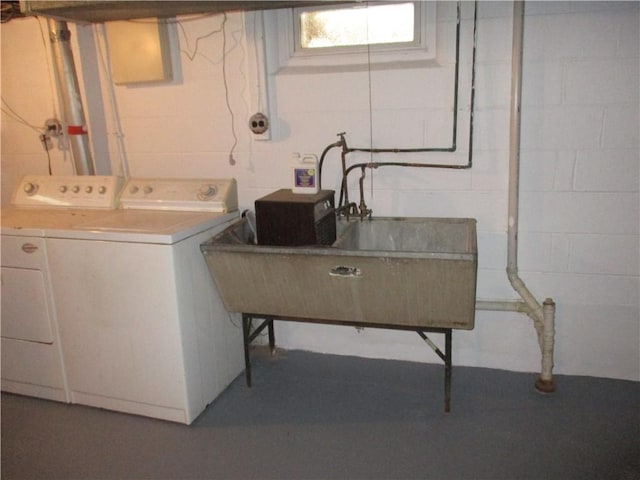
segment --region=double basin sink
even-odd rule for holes
[[[337,239],[331,246],[287,247],[258,245],[254,243],[255,235],[248,221],[244,218],[201,246],[207,265],[227,310],[236,312],[393,326],[397,327],[474,329],[477,270],[476,220],[463,218],[431,218],[375,217],[370,219],[338,220]]]

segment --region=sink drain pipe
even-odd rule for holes
[[[524,7],[524,1],[516,1],[514,5],[513,20],[512,69],[510,117],[509,184],[508,203],[508,217],[507,276],[511,285],[523,301],[506,302],[502,301],[478,301],[476,307],[481,310],[504,311],[513,311],[525,313],[533,320],[542,357],[541,362],[541,373],[535,384],[537,390],[544,393],[552,393],[555,389],[552,372],[553,364],[555,317],[555,302],[548,297],[541,306],[518,274],[517,256],[518,236],[519,186],[521,111],[521,95]]]

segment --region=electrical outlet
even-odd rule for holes
[[[250,117],[249,122],[249,127],[251,131],[255,134],[260,135],[258,134],[263,134],[267,131],[269,127],[269,123],[268,119],[264,114],[260,113],[256,113]]]
[[[48,137],[58,137],[62,135],[62,127],[60,122],[56,118],[46,119],[44,128],[45,130],[44,134]]]

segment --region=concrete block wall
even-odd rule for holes
[[[557,302],[555,372],[640,380],[639,245],[638,53],[640,13],[636,2],[526,2],[524,44],[519,265],[521,276],[540,301],[549,296]],[[89,111],[104,110],[106,132],[91,131],[108,145],[107,158],[96,148],[113,173],[121,173],[121,158],[126,158],[132,176],[236,177],[241,207],[251,208],[255,199],[288,184],[289,155],[293,151],[318,154],[344,130],[351,146],[409,146],[448,138],[446,95],[433,94],[446,83],[433,70],[426,85],[424,72],[407,70],[293,75],[270,72],[272,140],[254,141],[245,126],[253,108],[248,92],[248,52],[253,46],[243,38],[245,25],[241,14],[223,16],[183,19],[172,27],[179,67],[176,80],[168,84],[113,87],[125,150],[120,152],[109,84],[101,65],[100,28],[72,25],[74,46],[81,73],[99,70],[102,89],[84,94]],[[365,199],[376,215],[475,217],[478,221],[480,299],[515,299],[505,274],[512,9],[511,2],[479,2],[479,11],[473,155],[473,169],[462,171],[386,168],[367,173]],[[2,25],[2,99],[38,125],[48,117],[57,102],[48,60],[37,19],[23,19]],[[535,332],[528,318],[515,313],[478,311],[474,331],[454,333],[454,363],[533,372],[539,369],[540,356]],[[327,352],[430,362],[439,361],[417,335],[410,333],[282,323],[277,326],[280,346]],[[46,173],[47,159],[34,132],[2,113],[2,155],[3,203],[18,173]],[[458,163],[465,163],[468,153],[468,96],[461,90]],[[340,185],[336,151],[328,157],[323,181],[329,189]],[[463,27],[463,66],[469,63],[470,4],[465,4]],[[65,151],[53,151],[53,174],[68,174],[70,165]],[[440,4],[443,32],[452,20],[451,4]],[[438,36],[445,57],[453,51],[450,36]],[[469,71],[462,67],[461,84],[468,85]],[[355,174],[351,196],[357,195]],[[363,154],[352,161],[370,158]]]
[[[638,4],[581,3],[527,4],[523,98],[520,263],[533,290],[554,296],[558,303],[557,345],[556,364],[573,363],[575,371],[588,375],[597,364],[610,369],[629,361],[630,370],[621,377],[637,377],[639,335],[638,326],[638,256],[639,112],[639,61]],[[574,339],[588,331],[592,341],[576,344]]]

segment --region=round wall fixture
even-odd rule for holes
[[[264,114],[260,113],[256,113],[250,117],[249,122],[249,127],[251,131],[255,134],[262,134],[266,132],[269,127],[269,123],[268,119]]]

